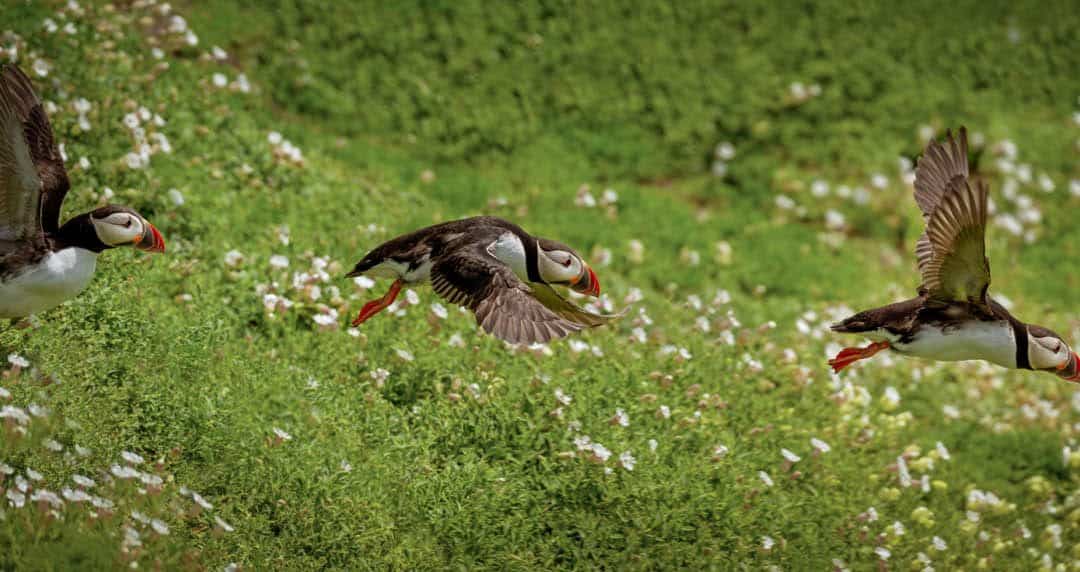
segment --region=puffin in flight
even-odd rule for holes
[[[395,278],[390,290],[381,298],[367,303],[352,323],[355,327],[392,304],[404,284],[432,283],[434,291],[448,302],[464,306],[473,312],[480,327],[500,339],[513,344],[545,343],[585,328],[602,325],[619,316],[597,314],[579,307],[562,297],[551,285],[563,285],[583,294],[598,297],[601,286],[595,273],[573,249],[559,242],[532,236],[515,224],[496,217],[480,216],[436,224],[387,241],[367,254],[348,275]]]
[[[1021,322],[987,294],[991,278],[989,262],[985,254],[985,233],[988,210],[988,187],[983,181],[969,179],[967,133],[962,127],[956,140],[949,132],[945,142],[930,141],[917,166],[914,197],[925,219],[926,229],[917,241],[915,250],[922,281],[916,298],[861,312],[832,326],[834,332],[861,334],[875,342],[864,348],[846,348],[828,363],[838,372],[857,360],[868,358],[880,351],[890,349],[901,354],[942,361],[983,360],[1008,368],[1046,371],[1072,382],[1080,381],[1080,358],[1060,336],[1047,328]]]
[[[106,206],[72,218],[60,225],[61,205],[69,188],[69,180],[46,113],[28,77],[14,64],[6,64],[0,70],[0,318],[20,318],[49,309],[78,294],[88,285],[94,273],[98,254],[110,248],[128,246],[150,252],[164,252],[165,242],[159,231],[133,210],[117,206]]]

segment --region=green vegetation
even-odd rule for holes
[[[0,569],[90,569],[138,564],[169,569],[297,569],[785,568],[888,567],[1031,569],[1080,559],[1079,400],[1055,377],[966,364],[929,364],[880,356],[834,379],[824,361],[841,344],[862,343],[828,333],[830,319],[909,295],[917,282],[912,253],[920,223],[905,177],[926,136],[963,124],[981,134],[976,169],[991,181],[997,212],[990,248],[996,290],[1013,301],[1016,314],[1078,340],[1080,232],[1073,223],[1080,196],[1080,24],[1072,6],[982,5],[808,3],[783,7],[695,4],[359,3],[220,0],[200,5],[13,3],[0,23],[0,63],[16,57],[45,98],[73,180],[67,216],[108,200],[138,208],[166,234],[166,256],[108,252],[89,291],[22,328],[0,331],[4,362],[0,379],[0,490]],[[384,313],[350,333],[350,315],[388,284],[364,290],[342,276],[372,245],[418,226],[480,212],[513,218],[531,232],[573,244],[592,261],[615,308],[639,297],[626,320],[541,349],[514,350],[478,333],[471,317],[453,308],[441,319],[429,287],[399,317]],[[136,131],[149,137],[148,164],[141,165]],[[75,473],[95,480],[81,500]]]

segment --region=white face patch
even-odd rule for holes
[[[493,257],[507,265],[515,274],[520,279],[524,282],[529,282],[526,264],[526,258],[524,246],[518,236],[512,232],[507,231],[501,235],[487,247],[487,252]]]
[[[1068,345],[1056,338],[1052,337],[1035,338],[1034,336],[1029,336],[1028,352],[1030,364],[1033,369],[1056,369],[1068,364],[1071,358],[1071,350]]]
[[[136,240],[142,237],[144,233],[144,225],[140,218],[130,213],[118,212],[100,219],[90,218],[99,239],[105,244],[112,247],[134,244]]]
[[[582,274],[582,264],[579,258],[572,253],[560,250],[546,251],[539,249],[538,269],[541,277],[547,283],[566,283]]]

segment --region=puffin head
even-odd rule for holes
[[[559,242],[546,239],[538,239],[538,269],[541,277],[546,283],[564,285],[580,293],[592,296],[600,296],[600,283],[595,273],[573,249]]]
[[[1029,361],[1033,369],[1051,372],[1068,381],[1080,382],[1080,358],[1060,336],[1049,329],[1034,325],[1028,325],[1028,351]]]
[[[88,218],[98,240],[107,248],[130,246],[143,251],[160,253],[165,251],[165,242],[160,232],[144,218],[132,209],[120,206],[105,206],[88,213]]]

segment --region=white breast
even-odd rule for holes
[[[944,331],[939,328],[927,325],[920,329],[912,342],[908,344],[893,343],[892,347],[901,353],[939,361],[984,360],[1005,367],[1016,368],[1016,350],[1014,333],[1009,323],[1004,321],[994,322],[971,322]]]
[[[487,249],[488,253],[511,268],[515,275],[524,282],[529,282],[526,264],[526,255],[524,246],[520,238],[512,232],[507,231],[501,235],[498,239],[490,244]]]
[[[97,254],[80,248],[68,248],[57,252],[48,254],[42,261],[4,282],[0,282],[0,318],[20,318],[55,307],[64,301],[77,295],[88,285],[95,271]]]

